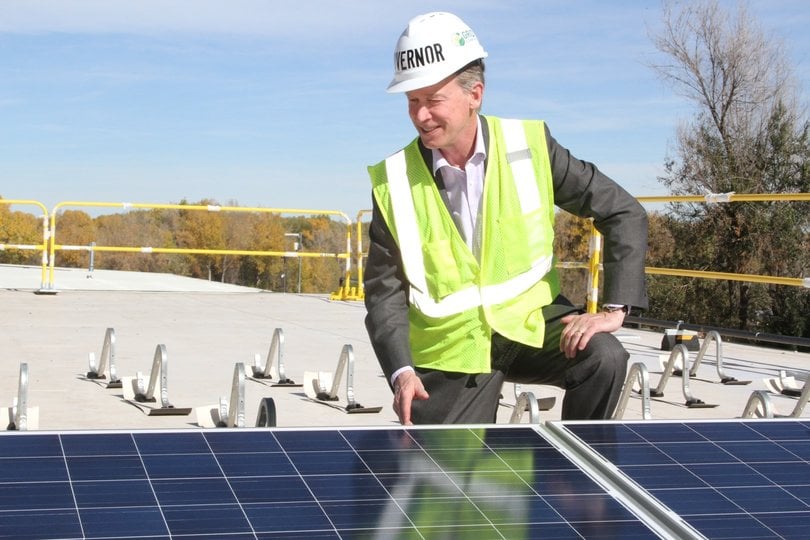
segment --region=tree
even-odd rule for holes
[[[9,204],[0,204],[0,244],[42,245],[43,241],[43,221],[32,214],[20,211],[11,211]],[[10,250],[2,249],[0,253],[0,263],[11,264],[36,264],[41,261],[41,252],[30,250]]]
[[[652,39],[666,61],[652,66],[667,83],[696,106],[694,119],[678,128],[676,140],[676,156],[668,160],[662,182],[676,194],[715,193],[792,193],[810,191],[808,126],[781,42],[765,35],[748,14],[745,5],[740,3],[734,16],[721,10],[717,1],[679,4],[680,11],[675,11],[672,3],[665,5],[662,31]],[[722,272],[798,276],[810,266],[807,253],[796,252],[810,229],[810,214],[806,205],[785,203],[736,203],[699,205],[673,205],[670,210],[682,221],[673,233],[680,248],[676,254],[687,268],[704,268]],[[798,298],[797,306],[807,305],[806,292],[793,289],[785,291],[744,282],[691,280],[682,305],[672,305],[672,297],[658,298],[669,302],[676,315],[686,314],[707,323],[757,330],[796,332],[796,323],[770,317],[775,303],[786,303],[785,295]]]
[[[225,235],[222,216],[220,212],[205,211],[197,209],[182,209],[180,213],[179,229],[176,230],[176,242],[179,247],[194,249],[225,249]],[[204,277],[209,280],[218,279],[222,271],[222,256],[207,254],[189,255],[193,277]],[[208,199],[204,199],[197,203],[192,203],[191,206],[219,206],[216,202]],[[181,204],[187,204],[184,200]]]
[[[588,263],[590,256],[591,221],[560,210],[555,215],[555,224],[554,253],[558,262],[567,263]],[[589,275],[588,270],[575,268],[565,268],[559,271],[561,289],[564,295],[575,304],[586,305]]]
[[[89,214],[80,210],[65,210],[56,218],[56,230],[54,238],[58,244],[68,246],[88,246],[96,240],[96,234],[95,223]],[[85,250],[59,250],[56,258],[59,266],[70,267],[89,267],[89,252]]]

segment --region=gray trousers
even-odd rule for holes
[[[503,382],[552,385],[565,390],[561,414],[562,420],[597,419],[609,419],[616,408],[626,374],[629,355],[614,335],[605,333],[594,334],[585,349],[572,359],[567,359],[559,348],[561,333],[564,327],[560,321],[561,315],[546,321],[546,330],[543,348],[536,348],[510,341],[497,334],[492,337],[492,372],[487,374],[467,374],[420,369],[416,371],[431,398],[424,401],[414,401],[412,407],[413,424],[495,423]]]

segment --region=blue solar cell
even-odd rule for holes
[[[810,506],[810,485],[808,482],[807,477],[803,477],[803,480],[798,480],[805,483],[798,485],[782,485],[781,487],[808,506]],[[797,480],[792,481],[797,483]]]
[[[696,441],[696,434],[695,430],[685,424],[668,422],[662,423],[640,423],[632,425],[632,431],[638,434],[642,439],[654,441],[657,443],[692,442]]]
[[[691,517],[690,521],[708,538],[729,539],[756,539],[779,538],[776,532],[769,528],[759,520],[748,514],[726,514],[722,515],[702,515]]]
[[[71,509],[25,510],[9,510],[4,504],[0,521],[0,537],[18,540],[38,540],[82,538],[81,526],[76,510]]]
[[[177,506],[163,507],[162,511],[171,535],[217,535],[239,533],[251,533],[251,527],[245,514],[240,506],[235,505],[219,505]]]
[[[783,489],[777,486],[766,486],[764,487],[741,487],[723,488],[717,489],[721,494],[749,513],[786,511],[791,512],[808,511],[807,505]]]
[[[276,439],[286,452],[320,451],[329,451],[352,450],[345,438],[338,431],[280,431],[275,433]]]
[[[779,445],[789,451],[803,461],[810,461],[810,437],[808,440],[798,441],[779,441]]]
[[[316,499],[320,501],[338,500],[349,501],[357,501],[371,499],[388,499],[388,494],[376,476],[369,474],[358,474],[354,475],[337,475],[307,476],[304,480]]]
[[[701,423],[693,422],[688,425],[692,430],[701,435],[706,439],[716,442],[731,441],[744,441],[767,440],[767,437],[754,429],[752,423],[707,422]]]
[[[231,453],[262,452],[281,452],[281,448],[272,432],[266,431],[242,431],[234,432],[231,430],[209,432],[204,434],[205,439],[208,443],[213,452],[218,454]]]
[[[79,508],[94,508],[140,506],[155,506],[157,502],[150,482],[143,480],[126,480],[122,481],[92,481],[74,482],[73,487],[76,503]]]
[[[221,476],[221,470],[213,454],[182,454],[172,455],[162,454],[141,456],[149,478],[193,478],[217,476]]]
[[[81,519],[83,530],[87,538],[134,537],[132,538],[161,537],[168,538],[168,531],[161,512],[157,507],[119,507],[117,508],[91,508],[82,510]]]
[[[647,489],[653,495],[670,508],[680,515],[687,516],[713,514],[736,514],[743,513],[742,508],[735,504],[715,489],[707,487],[706,488],[684,489]]]
[[[358,451],[371,450],[399,450],[418,447],[416,441],[409,435],[407,431],[400,429],[382,429],[380,430],[343,430],[339,432],[348,442],[352,448]]]
[[[796,539],[803,539],[807,538],[810,527],[810,515],[806,512],[799,513],[793,512],[774,512],[770,513],[758,513],[754,515],[756,519],[771,530],[781,538]]]
[[[747,424],[752,429],[772,441],[785,441],[789,440],[802,441],[807,441],[810,437],[810,423],[805,419],[800,421],[769,421],[751,422]]]
[[[748,465],[754,470],[774,483],[781,486],[798,485],[806,485],[810,484],[810,464],[802,460],[797,462],[788,462],[754,463]]]
[[[661,489],[668,488],[689,488],[706,487],[706,483],[699,478],[695,469],[700,466],[694,466],[687,468],[680,465],[663,465],[651,466],[645,465],[639,466],[633,465],[621,466],[621,470],[644,485]],[[753,471],[749,471],[752,475],[756,476]],[[711,467],[710,472],[715,471]]]
[[[624,540],[660,538],[648,528],[641,523],[632,519],[627,520],[613,521],[604,522],[594,521],[572,522],[571,526],[580,534],[582,538],[591,539],[620,539]]]
[[[710,486],[717,488],[722,487],[738,487],[772,485],[772,481],[756,471],[756,469],[749,465],[744,463],[710,463],[712,464],[692,465],[686,470],[703,483],[703,487]]]
[[[333,532],[334,528],[318,503],[313,501],[311,502],[295,502],[251,504],[243,505],[244,510],[253,528],[257,533],[276,532],[296,532],[307,533],[314,537],[320,532]]]
[[[348,451],[326,451],[317,453],[317,460],[312,452],[290,452],[287,455],[299,473],[303,475],[318,474],[347,474],[366,473],[370,471],[364,464],[356,452],[350,450]]]
[[[631,465],[646,465],[677,464],[676,460],[670,457],[654,446],[649,444],[627,443],[618,444],[614,443],[608,444],[600,444],[593,445],[593,448],[613,463],[620,466]]]
[[[41,457],[37,458],[0,458],[0,482],[29,481],[27,482],[44,481],[54,481],[61,480],[68,481],[68,476],[64,459],[60,457]]]
[[[593,441],[594,445],[607,444],[618,444],[641,443],[645,441],[640,435],[625,425],[614,423],[574,423],[567,426],[570,431],[582,438],[589,441]]]
[[[59,437],[55,435],[34,435],[27,433],[22,433],[15,436],[8,436],[0,437],[0,458],[13,457],[35,457],[62,456],[62,448],[60,442]]]
[[[139,454],[143,455],[158,454],[180,454],[199,453],[210,454],[210,448],[206,440],[200,432],[171,432],[167,433],[153,432],[149,433],[135,433],[134,436],[136,446]]]
[[[66,482],[42,482],[36,481],[23,483],[16,482],[0,484],[0,507],[4,510],[20,510],[31,509],[35,510],[48,509],[70,509],[75,507],[70,484]]]
[[[716,444],[708,441],[699,440],[699,441],[675,443],[663,443],[655,442],[655,448],[667,455],[671,460],[683,465],[713,463],[730,463],[739,461]]]
[[[140,457],[125,455],[114,455],[108,456],[70,457],[66,459],[71,481],[92,480],[139,479],[146,478],[146,474]],[[62,460],[62,468],[64,469],[65,460]]]
[[[281,452],[244,452],[242,453],[217,453],[216,459],[226,476],[232,477],[271,476],[297,474],[287,455]]]
[[[257,503],[314,501],[311,493],[301,478],[296,476],[279,476],[274,477],[239,478],[231,479],[229,483],[239,501],[243,503]]]
[[[717,443],[719,447],[741,461],[753,464],[757,463],[780,462],[799,462],[802,460],[794,454],[783,448],[768,441],[747,441],[745,442],[725,442]]]
[[[102,456],[125,455],[138,455],[132,435],[127,433],[94,433],[92,434],[72,434],[60,435],[61,443],[64,449],[64,455],[69,456]]]
[[[232,490],[226,479],[222,478],[204,478],[161,480],[152,480],[152,485],[160,505],[177,505],[232,504],[237,502]]]

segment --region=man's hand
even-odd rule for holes
[[[414,371],[404,371],[398,375],[394,382],[394,393],[393,408],[397,415],[402,425],[412,425],[411,416],[411,405],[414,400],[427,400],[429,396],[424,387],[421,381]]]
[[[602,312],[594,314],[587,313],[581,314],[574,314],[563,317],[561,321],[565,326],[562,332],[560,342],[560,350],[564,352],[566,358],[574,358],[577,352],[584,349],[593,335],[600,332],[612,332],[621,328],[625,315],[624,311],[618,310],[611,312]]]

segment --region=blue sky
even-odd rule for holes
[[[661,10],[658,1],[544,0],[540,1],[302,0],[295,2],[248,0],[1,0],[0,5],[0,196],[9,199],[34,199],[50,208],[62,200],[163,203],[210,198],[227,205],[340,210],[351,216],[370,205],[370,188],[365,168],[403,146],[414,137],[403,96],[384,92],[391,77],[393,45],[409,19],[418,13],[439,10],[456,12],[475,30],[489,54],[483,112],[508,117],[546,119],[555,137],[579,157],[592,161],[636,195],[660,195],[666,192],[656,179],[674,139],[677,124],[690,116],[692,106],[659,81],[648,65],[656,54],[648,34],[660,26]],[[748,7],[766,31],[784,40],[806,100],[810,72],[810,8],[805,0],[752,0]]]

